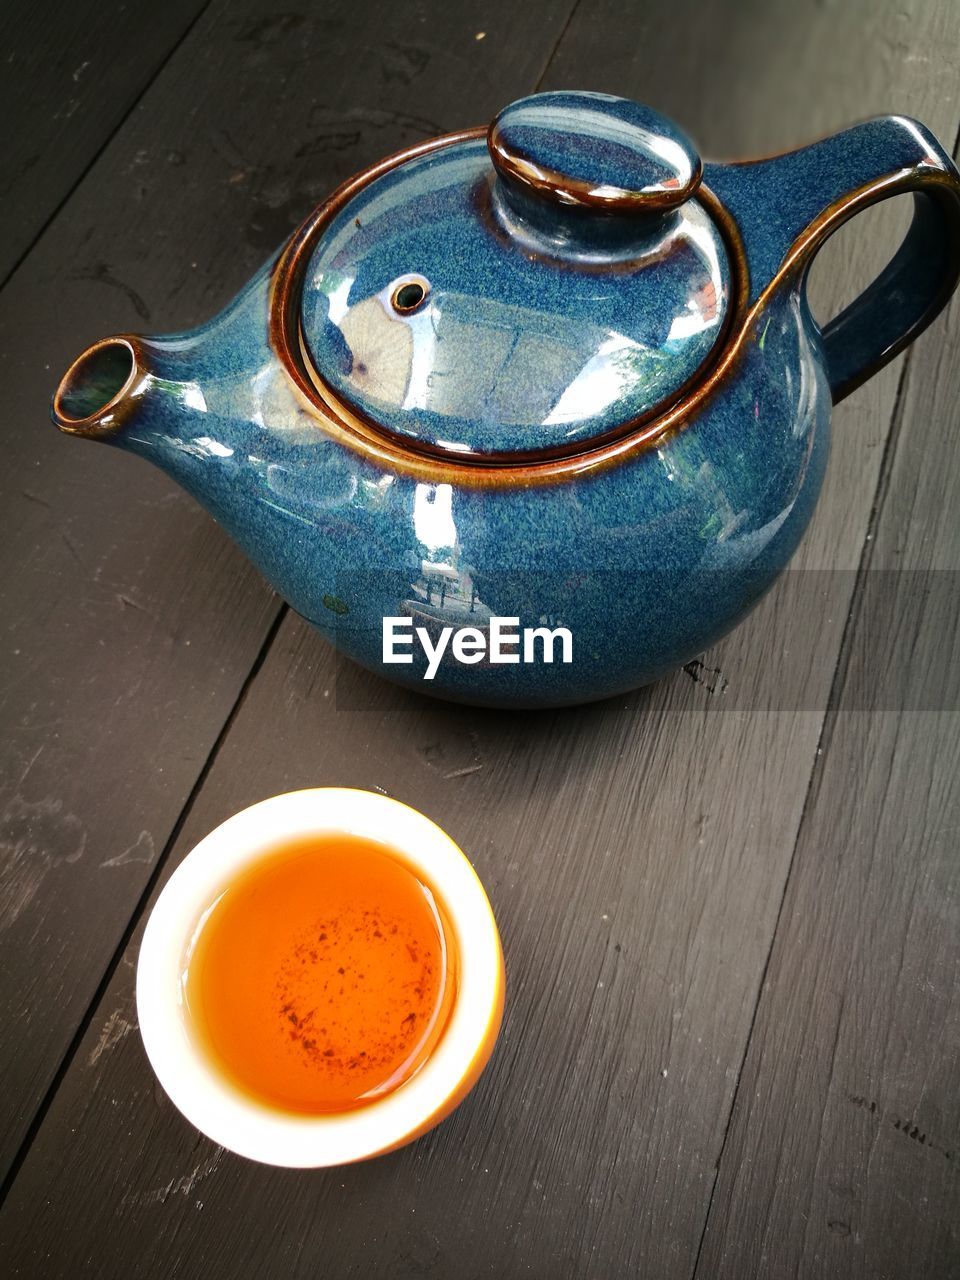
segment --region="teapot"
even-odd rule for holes
[[[901,115],[876,118],[791,153],[752,162],[704,164],[686,133],[648,106],[598,93],[548,91],[512,103],[488,127],[447,134],[390,156],[339,186],[217,318],[197,328],[166,337],[114,336],[93,344],[69,367],[53,397],[52,417],[60,430],[117,446],[155,462],[214,515],[289,604],[355,662],[411,688],[476,705],[536,707],[583,702],[634,689],[691,660],[740,621],[784,569],[812,516],[828,456],[830,409],[905,347],[940,312],[960,278],[960,174],[926,127]],[[858,210],[905,191],[914,193],[914,217],[903,244],[879,277],[837,317],[820,327],[807,306],[807,270],[822,243]]]

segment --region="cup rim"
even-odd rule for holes
[[[365,1159],[400,1146],[431,1127],[468,1091],[483,1065],[497,1033],[503,996],[503,961],[498,930],[486,892],[464,852],[439,826],[416,809],[382,794],[354,788],[310,788],[273,796],[232,815],[195,845],[172,874],[154,905],[143,936],[137,968],[136,994],[139,1025],[147,1056],[160,1083],[181,1114],[214,1142],[248,1158],[283,1167],[327,1167]],[[399,1088],[353,1111],[318,1115],[285,1112],[242,1091],[217,1069],[188,1028],[182,979],[190,942],[218,895],[240,872],[288,841],[335,832],[359,835],[391,847],[438,892],[458,950],[458,988],[446,1027],[437,1045],[420,1069]]]

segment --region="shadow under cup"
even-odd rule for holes
[[[463,853],[443,831],[420,813],[380,794],[330,788],[289,793],[262,802],[230,818],[197,845],[174,872],[153,909],[144,935],[137,975],[138,1016],[145,1049],[161,1084],[183,1115],[214,1141],[248,1158],[291,1167],[319,1167],[351,1162],[389,1151],[421,1135],[451,1111],[467,1094],[490,1057],[499,1029],[504,995],[503,959],[496,924],[483,887]],[[414,914],[372,920],[369,890],[383,889],[383,874],[405,898]],[[325,865],[330,873],[323,895],[328,909],[320,918],[310,901],[310,882]],[[264,1015],[270,1021],[259,1062],[250,1063],[251,1030]],[[272,933],[278,908],[285,911],[284,937],[294,944],[281,954]],[[270,1068],[279,1046],[289,1071],[278,1079]],[[355,1033],[353,1050],[344,1056],[346,1023]],[[362,1058],[356,1036],[370,1039],[369,1060]],[[357,982],[366,954],[378,965]],[[221,944],[233,933],[234,953]]]

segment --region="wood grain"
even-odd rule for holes
[[[0,1170],[7,1168],[75,1033],[273,621],[279,603],[210,520],[160,475],[113,450],[59,436],[45,419],[56,376],[89,340],[120,329],[167,331],[197,322],[223,305],[319,199],[360,164],[431,134],[482,119],[536,81],[567,11],[490,9],[502,28],[502,42],[477,42],[474,21],[438,2],[420,6],[414,25],[401,11],[376,19],[358,3],[325,4],[283,16],[259,2],[215,5],[200,21],[0,298],[0,383],[7,423],[0,498],[7,533],[0,541],[0,603],[4,629],[0,700],[0,906],[5,960],[0,985],[0,1014],[7,1029],[1,1046]]]
[[[3,73],[0,77],[0,118],[4,123],[0,142],[0,282],[5,281],[145,90],[206,4],[208,0],[169,0],[160,6],[141,0],[119,5],[83,0],[66,5],[39,0],[5,0],[0,16]]]
[[[650,690],[592,708],[541,716],[484,713],[436,704],[396,690],[341,663],[318,637],[289,615],[230,728],[160,874],[161,882],[196,840],[231,812],[277,790],[320,784],[378,787],[430,813],[465,847],[487,885],[504,934],[509,1001],[501,1045],[473,1095],[438,1131],[392,1156],[355,1168],[306,1175],[257,1167],[215,1149],[181,1120],[153,1082],[135,1031],[133,983],[139,928],[104,993],[0,1214],[3,1261],[14,1274],[72,1275],[77,1259],[92,1260],[99,1275],[464,1276],[690,1276],[694,1271],[730,1113],[801,821],[842,636],[890,430],[900,369],[892,367],[840,407],[828,486],[798,564],[848,572],[817,575],[816,609],[796,609],[797,574],[769,597],[748,623],[703,660],[723,680],[682,674]],[[956,130],[950,16],[931,4],[869,6],[854,20],[834,6],[653,4],[631,14],[582,0],[544,80],[623,92],[663,105],[718,154],[791,144],[869,112],[893,107],[918,115],[949,140]],[[859,219],[844,234],[820,293],[825,314],[853,293],[887,256]],[[539,30],[543,15],[525,12],[482,22],[497,59]],[[769,1179],[744,1197],[740,1275],[753,1274],[750,1216],[772,1189]],[[934,361],[951,340],[941,328],[920,347]],[[878,1165],[876,1205],[897,1193]],[[956,944],[941,933],[938,964],[951,964]],[[912,789],[927,776],[903,762]],[[854,967],[826,981],[863,981]]]
[[[960,1276],[960,711],[952,695],[936,707],[928,694],[939,684],[948,693],[960,635],[960,434],[960,368],[945,356],[960,343],[960,306],[953,305],[942,334],[943,347],[919,349],[910,369],[896,441],[844,649],[843,662],[800,836],[781,923],[738,1096],[698,1273],[711,1279],[751,1274],[868,1277]],[[868,713],[851,709],[871,704],[877,690],[896,690],[899,700]],[[875,577],[882,583],[885,627],[879,628]]]

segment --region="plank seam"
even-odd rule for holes
[[[905,358],[891,414],[891,425],[885,446],[870,516],[867,522],[853,591],[839,646],[826,707],[818,736],[807,786],[767,953],[761,975],[721,1141],[711,1190],[691,1278],[697,1279],[722,1164],[739,1095],[743,1073],[749,1053],[790,886],[795,870],[796,855],[818,781],[822,774],[818,767],[829,747],[834,719],[830,713],[837,691],[841,687],[848,662],[848,639],[862,590],[862,574],[868,570],[873,528],[879,516],[888,487],[887,477],[895,447],[894,437],[899,435],[902,397],[912,349]]]
[[[735,1082],[715,1168],[714,1177],[691,1277],[695,1280],[700,1273],[701,1261],[723,1161],[739,1095],[744,1070],[752,1043],[790,886],[795,874],[797,853],[823,771],[817,766],[824,762],[829,749],[836,718],[835,707],[848,670],[852,651],[851,633],[865,589],[865,575],[869,572],[874,552],[875,532],[884,508],[896,455],[903,427],[905,396],[914,350],[912,346],[906,353],[897,386],[873,500],[865,528],[855,583],[843,629],[825,710],[811,766],[810,774],[768,949]],[[955,157],[960,151],[960,129],[952,152]]]
[[[561,29],[545,61],[543,68],[538,77],[531,92],[536,93],[540,92],[544,81],[554,61],[577,11],[580,5],[581,0],[575,0]]]
[[[212,0],[205,0],[200,8],[139,91],[131,100],[126,110],[107,134],[77,178],[41,225],[35,234],[0,281],[0,292],[2,292],[37,246],[123,127],[153,86],[163,71],[182,46],[211,5]]]
[[[184,826],[225,742],[264,663],[289,609],[289,605],[281,604],[249,671],[178,815],[171,832],[132,911],[126,927],[106,967],[98,985],[59,1064],[37,1108],[0,1188],[0,1208],[4,1204],[55,1097],[77,1054],[84,1038],[122,960]]]

